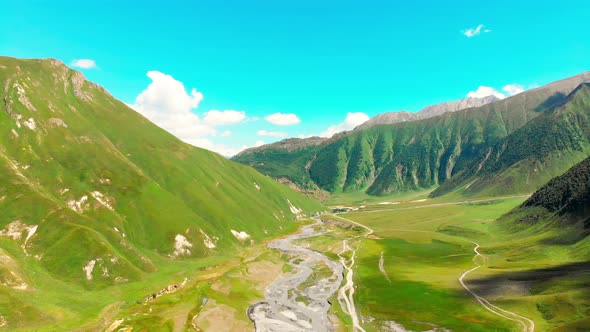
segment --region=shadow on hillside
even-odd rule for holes
[[[561,92],[557,92],[555,93],[549,97],[542,103],[534,109],[534,112],[542,112],[551,107],[563,101],[567,96]]]
[[[554,266],[545,268],[511,272],[499,273],[489,277],[477,279],[471,279],[467,281],[468,286],[479,295],[485,297],[491,297],[505,295],[513,296],[518,295],[533,295],[535,294],[559,291],[560,285],[584,290],[590,300],[590,261],[585,261]]]

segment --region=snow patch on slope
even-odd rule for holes
[[[58,118],[50,118],[48,122],[56,127],[62,127],[66,128],[68,127],[62,119]]]
[[[95,199],[105,207],[112,211],[114,211],[114,209],[112,205],[111,204],[110,199],[109,199],[104,195],[100,192],[96,191],[92,191],[94,192],[91,192],[91,196]]]
[[[34,111],[36,111],[35,107],[32,105],[30,101],[26,95],[24,88],[18,83],[14,83],[13,87],[17,89],[18,99],[20,103],[28,109]]]
[[[242,241],[246,240],[250,238],[250,235],[244,231],[237,231],[232,229],[231,232],[234,237],[239,240]]]
[[[87,265],[83,267],[83,271],[85,272],[87,281],[88,280],[92,280],[93,278],[93,277],[92,273],[96,264],[96,260],[90,260],[87,264]]]
[[[27,236],[22,247],[26,254],[26,250],[25,248],[27,243],[30,239],[35,233],[39,225],[32,225],[30,226],[23,223],[19,220],[15,220],[9,224],[2,230],[0,230],[0,236],[5,237],[11,238],[16,241],[21,239],[23,235],[26,231]]]
[[[303,210],[296,207],[291,203],[289,199],[287,199],[287,200],[289,207],[290,211],[295,215],[300,215],[303,211]]]
[[[213,239],[206,234],[201,228],[200,231],[200,232],[203,236],[204,237],[203,242],[206,248],[207,247],[208,249],[212,249],[216,248],[216,243],[218,239],[219,238],[213,237]]]
[[[87,209],[88,205],[86,203],[88,199],[88,196],[84,195],[78,200],[71,200],[67,202],[68,207],[73,210],[80,213]]]
[[[186,237],[178,233],[175,237],[174,252],[169,256],[173,257],[177,257],[185,255],[190,255],[191,253],[190,249],[188,249],[194,247],[193,246],[187,239]]]
[[[29,118],[29,119],[23,122],[24,125],[31,130],[33,130],[33,132],[36,128],[36,124],[34,119],[33,118]]]
[[[32,226],[27,228],[27,236],[22,246],[22,248],[26,255],[29,256],[29,255],[26,250],[26,247],[28,242],[35,234],[38,228],[38,225],[34,225]]]

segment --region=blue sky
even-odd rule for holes
[[[97,67],[81,69],[87,78],[104,86],[114,95],[186,141],[218,151],[226,156],[244,147],[282,139],[258,134],[284,133],[289,136],[325,134],[350,127],[368,116],[399,110],[417,111],[428,105],[462,98],[482,85],[508,95],[502,88],[510,84],[529,88],[590,70],[590,29],[587,25],[590,1],[466,1],[462,2],[356,1],[167,1],[165,5],[126,1],[106,1],[100,5],[84,2],[31,0],[3,3],[0,15],[0,54],[28,58],[55,57],[70,65],[77,59],[92,59]],[[275,113],[294,114],[297,118],[274,116],[274,124],[264,118]],[[293,125],[277,125],[281,119]]]

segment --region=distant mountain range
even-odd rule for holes
[[[407,111],[391,112],[380,114],[372,118],[355,128],[355,130],[360,130],[369,128],[378,125],[384,125],[393,124],[401,122],[414,121],[434,117],[449,112],[454,112],[465,109],[482,106],[500,100],[494,96],[489,96],[482,98],[467,98],[455,101],[442,103],[426,107],[420,111],[415,113],[405,112]]]
[[[590,81],[590,71],[503,99],[466,100],[433,106],[420,112],[425,119],[410,120],[413,116],[397,112],[377,116],[353,131],[339,134],[329,139],[315,139],[313,145],[301,140],[275,144],[249,150],[233,158],[266,174],[309,190],[319,189],[333,193],[363,191],[373,195],[383,195],[396,192],[425,188],[435,189],[432,195],[436,196],[455,191],[465,195],[488,195],[532,192],[551,178],[560,174],[587,156],[590,150],[590,127],[587,120],[590,115],[589,86],[583,83]],[[484,105],[460,110],[455,109],[478,102]]]
[[[451,102],[446,102],[426,107],[419,112],[413,113],[405,111],[389,112],[377,115],[364,123],[353,129],[355,130],[363,130],[374,126],[392,124],[403,122],[420,120],[440,115],[447,112],[454,112],[460,110],[484,105],[499,100],[494,96],[488,96],[483,98],[467,98]],[[316,136],[305,138],[289,138],[273,143],[247,149],[234,156],[238,160],[250,154],[255,154],[268,149],[282,149],[290,152],[313,146],[318,146],[337,139],[351,132],[352,131],[338,133],[329,138]]]

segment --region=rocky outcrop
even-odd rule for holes
[[[412,113],[405,111],[382,113],[370,119],[364,123],[356,127],[355,130],[360,130],[369,128],[378,125],[393,124],[403,122],[421,120],[441,115],[448,112],[453,112],[465,109],[482,106],[500,100],[494,96],[489,96],[482,98],[467,98],[455,101],[442,103],[429,106],[416,113]]]

